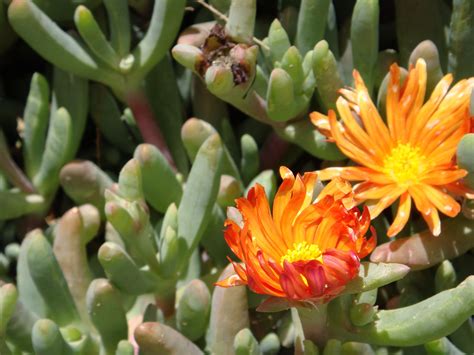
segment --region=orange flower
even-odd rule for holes
[[[247,198],[236,199],[237,209],[229,210],[229,215],[236,214],[239,218],[226,219],[225,238],[231,249],[244,264],[232,263],[237,274],[217,283],[218,286],[227,287],[246,284],[255,292],[295,301],[324,302],[334,297],[344,289],[345,284],[358,274],[361,259],[372,251],[376,243],[375,235],[368,240],[364,236],[370,226],[370,219],[367,208],[362,213],[355,205],[351,185],[338,177],[325,187],[313,203],[313,195],[317,176],[314,172],[295,176],[287,167],[280,167],[280,173],[283,181],[274,199],[272,213],[263,187],[258,184],[249,191]]]
[[[436,86],[428,101],[424,103],[427,77],[425,61],[419,59],[415,68],[411,68],[403,86],[400,88],[400,68],[395,64],[391,66],[386,103],[387,125],[381,118],[369,95],[366,87],[358,72],[354,70],[355,89],[342,89],[336,104],[342,121],[337,121],[335,112],[329,111],[328,117],[317,113],[311,113],[311,121],[324,132],[330,129],[330,139],[334,140],[343,153],[362,166],[324,169],[318,173],[321,180],[328,180],[338,176],[351,181],[361,181],[354,188],[355,197],[358,202],[367,202],[372,220],[399,198],[400,199],[397,214],[387,234],[393,236],[399,233],[407,222],[410,215],[412,199],[434,235],[440,235],[441,226],[438,210],[448,216],[453,217],[459,213],[461,207],[449,193],[474,199],[474,192],[462,184],[462,178],[467,175],[466,171],[458,168],[453,161],[457,146],[460,140],[470,129],[469,98],[474,85],[474,78],[462,80],[449,89],[453,79],[449,73]]]

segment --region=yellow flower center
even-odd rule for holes
[[[298,261],[302,261],[317,260],[321,262],[323,261],[322,257],[322,253],[318,245],[314,244],[309,244],[305,242],[295,243],[293,245],[293,249],[288,249],[285,255],[281,257],[280,262],[283,266],[285,260],[291,263]]]
[[[424,168],[425,164],[425,157],[421,155],[420,148],[411,146],[410,144],[405,144],[399,143],[396,147],[392,149],[391,154],[384,159],[384,173],[392,177],[399,185],[409,185],[417,183]]]

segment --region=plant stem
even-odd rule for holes
[[[136,91],[129,93],[126,97],[126,102],[132,111],[138,127],[145,143],[153,144],[159,149],[172,168],[176,171],[176,166],[159,126],[154,118],[150,105],[146,96],[142,91]]]
[[[36,191],[33,185],[16,164],[9,153],[8,146],[4,135],[2,130],[0,130],[0,169],[5,175],[10,182],[21,190],[26,193],[35,193]]]

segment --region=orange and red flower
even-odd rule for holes
[[[310,116],[314,125],[336,143],[343,153],[361,166],[327,168],[317,173],[322,180],[329,180],[337,177],[360,182],[353,188],[357,202],[367,202],[372,220],[399,198],[399,204],[396,216],[387,234],[393,236],[399,233],[407,222],[410,215],[412,199],[434,235],[439,235],[441,231],[441,224],[438,210],[452,218],[460,212],[460,205],[451,195],[474,198],[474,192],[462,184],[462,178],[467,175],[467,171],[458,168],[454,161],[457,146],[463,135],[470,131],[469,102],[471,91],[474,87],[474,78],[462,80],[449,89],[453,79],[449,73],[439,82],[428,100],[424,103],[427,78],[426,65],[423,60],[417,60],[416,67],[411,68],[404,84],[400,87],[400,68],[395,64],[391,66],[386,103],[386,125],[379,114],[359,73],[354,70],[355,89],[341,89],[336,105],[342,120],[338,122],[334,111],[329,111],[328,117],[316,112]]]
[[[284,167],[279,169],[283,181],[277,192],[271,210],[263,187],[258,184],[251,189],[246,198],[237,199],[238,218],[226,219],[225,239],[232,250],[242,263],[233,263],[236,274],[216,284],[220,286],[227,287],[246,284],[256,293],[287,299],[291,301],[325,302],[339,294],[348,282],[358,274],[361,259],[372,251],[376,243],[375,235],[367,240],[365,235],[370,225],[370,218],[367,208],[362,212],[356,207],[350,184],[339,178],[334,179],[321,192],[315,201],[313,195],[318,174],[312,172],[296,176],[288,169]]]

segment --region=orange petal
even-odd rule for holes
[[[409,192],[413,199],[415,203],[416,208],[420,211],[423,218],[428,225],[431,232],[434,236],[438,236],[441,231],[441,225],[438,212],[437,210],[430,201],[422,190],[417,186],[410,186]]]
[[[418,73],[418,90],[416,93],[416,97],[413,103],[413,105],[407,117],[406,122],[406,131],[409,135],[412,127],[423,104],[426,92],[427,76],[426,66],[426,62],[420,58],[417,61],[416,65],[416,69]]]
[[[327,137],[329,141],[334,141],[332,135],[330,126],[329,121],[327,116],[322,114],[318,112],[313,112],[309,115],[311,121],[318,131],[322,134]]]
[[[396,184],[383,185],[379,185],[370,183],[366,185],[363,183],[364,186],[355,190],[356,198],[357,200],[362,201],[371,199],[376,200],[380,199],[391,193],[393,190],[398,188]]]
[[[383,121],[378,111],[370,97],[370,96],[361,76],[357,71],[354,71],[354,79],[357,92],[357,104],[360,110],[359,115],[361,118],[365,129],[371,139],[371,143],[377,145],[383,152],[388,153],[392,147],[392,141],[387,127]]]
[[[238,275],[234,274],[235,275],[232,275],[227,278],[217,282],[214,284],[217,286],[228,288],[229,287],[245,285],[246,283],[242,281]]]
[[[458,181],[467,175],[467,171],[461,169],[456,170],[450,170],[432,171],[424,175],[421,181],[423,184],[430,185],[444,185]]]
[[[353,190],[351,185],[345,180],[341,178],[336,177],[327,184],[320,193],[315,201],[320,201],[327,196],[333,196],[335,200],[341,199],[348,196],[345,195],[351,194]]]
[[[422,189],[432,204],[439,210],[446,215],[450,217],[454,217],[460,212],[461,208],[459,204],[450,196],[439,189],[433,187],[429,185],[420,185],[420,189]]]
[[[442,79],[436,86],[427,102],[422,107],[417,115],[416,119],[413,120],[413,124],[408,133],[408,140],[412,145],[416,146],[419,142],[422,136],[421,132],[427,123],[442,101],[449,89],[449,87],[453,80],[452,74],[448,74],[442,78]]]
[[[380,213],[392,204],[400,195],[406,191],[406,188],[400,187],[396,187],[391,190],[388,194],[379,200],[368,200],[366,203],[369,209],[370,214],[372,220],[377,217]]]
[[[474,199],[474,189],[472,189],[468,187],[460,181],[458,181],[442,186],[444,187],[450,192],[458,196],[462,196],[468,199]]]
[[[347,133],[354,137],[354,141],[360,149],[365,151],[368,154],[378,160],[379,163],[381,163],[379,156],[383,156],[383,151],[377,144],[378,141],[380,141],[380,137],[375,138],[370,136],[360,125],[355,119],[347,101],[343,98],[339,97],[336,103],[339,113],[344,123]]]
[[[411,209],[411,198],[408,192],[406,192],[401,195],[398,210],[395,218],[393,222],[387,232],[388,237],[393,237],[401,231],[406,224],[409,218]]]
[[[328,115],[331,127],[331,131],[336,141],[337,146],[341,149],[344,154],[353,160],[358,162],[361,164],[371,168],[375,170],[379,170],[380,166],[375,162],[372,156],[368,155],[365,151],[360,149],[359,147],[349,140],[347,138],[338,125],[338,123],[334,111],[330,110]]]

